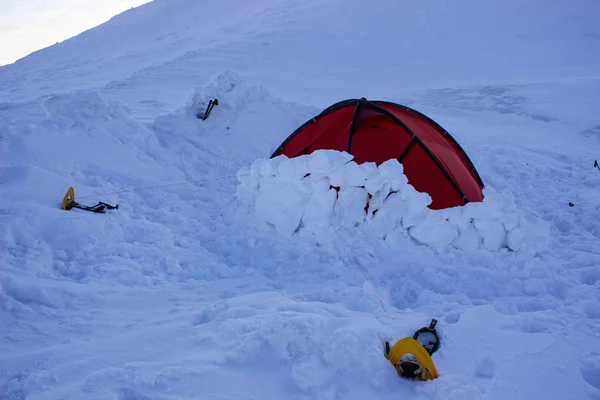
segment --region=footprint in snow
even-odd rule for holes
[[[460,319],[461,313],[458,311],[452,311],[448,313],[443,317],[443,321],[447,324],[456,324]]]
[[[497,368],[496,363],[493,359],[487,356],[484,356],[478,360],[475,364],[474,369],[474,375],[477,377],[490,379],[494,377]]]

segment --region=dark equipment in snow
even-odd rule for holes
[[[204,113],[199,112],[196,116],[197,116],[198,119],[206,120],[209,116],[214,106],[219,105],[218,99],[215,98],[214,100],[210,100],[208,105],[207,108]]]
[[[600,171],[600,166],[597,160],[595,160],[594,163],[594,167],[598,168]]]
[[[305,123],[289,136],[277,149],[271,157],[284,155],[290,158],[312,153],[317,150],[330,150],[345,151],[354,156],[354,161],[358,164],[373,162],[378,165],[390,159],[396,159],[402,164],[409,183],[418,191],[427,193],[432,197],[431,209],[441,209],[464,205],[469,202],[482,202],[484,184],[468,156],[452,136],[443,128],[430,118],[419,112],[406,106],[384,101],[372,101],[362,98],[342,101],[329,107]]]
[[[435,328],[437,322],[436,318],[431,320],[429,327],[424,327],[417,330],[413,336],[413,338],[422,345],[428,352],[431,355],[439,349],[440,343],[439,337]]]
[[[76,208],[83,210],[88,211],[99,213],[106,213],[105,209],[117,209],[119,208],[118,204],[115,206],[102,202],[100,202],[94,206],[85,206],[80,204],[75,201],[74,188],[70,187],[64,197],[62,203],[62,210],[70,210]]]

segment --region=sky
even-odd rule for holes
[[[86,30],[105,22],[112,17],[128,9],[149,2],[148,0],[0,0],[0,65],[9,64],[35,51],[77,35]]]

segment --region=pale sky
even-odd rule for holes
[[[151,0],[0,0],[0,65],[9,64],[35,51],[49,46],[74,36],[86,30],[105,22],[115,15],[130,8],[149,2]]]

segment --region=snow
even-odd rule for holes
[[[4,399],[363,399],[367,398],[462,399],[600,399],[600,172],[591,165],[599,158],[598,113],[600,87],[596,1],[579,0],[569,5],[511,1],[482,6],[472,0],[410,3],[383,0],[377,8],[367,1],[234,1],[230,5],[182,0],[154,0],[77,37],[0,68],[0,397]],[[360,96],[403,103],[428,115],[448,130],[468,153],[486,185],[484,202],[445,210],[428,210],[429,195],[414,191],[397,162],[358,165],[345,153],[325,151],[293,159],[268,158],[289,134],[334,101]],[[401,380],[383,354],[383,342],[398,340],[429,324],[436,317],[443,345],[433,356],[440,378],[430,382]],[[60,200],[71,185],[80,204],[117,203],[121,206],[104,214],[60,210]],[[220,101],[206,121],[195,118],[214,97]]]
[[[283,155],[270,159],[258,159],[249,167],[243,167],[237,174],[240,184],[237,190],[238,198],[258,219],[272,226],[282,235],[289,236],[297,232],[311,234],[325,238],[324,232],[338,232],[345,227],[345,234],[350,234],[355,227],[365,225],[372,229],[373,233],[383,240],[390,238],[389,245],[396,246],[398,237],[410,238],[441,251],[450,246],[469,251],[484,249],[491,251],[506,249],[513,251],[526,251],[532,255],[546,246],[549,235],[549,224],[519,210],[514,201],[514,195],[507,189],[504,194],[498,194],[492,189],[484,190],[485,197],[483,202],[442,210],[430,210],[431,196],[417,191],[409,183],[398,160],[389,160],[377,167],[374,163],[356,164],[349,153],[327,150],[320,150],[312,153],[290,159]]]

